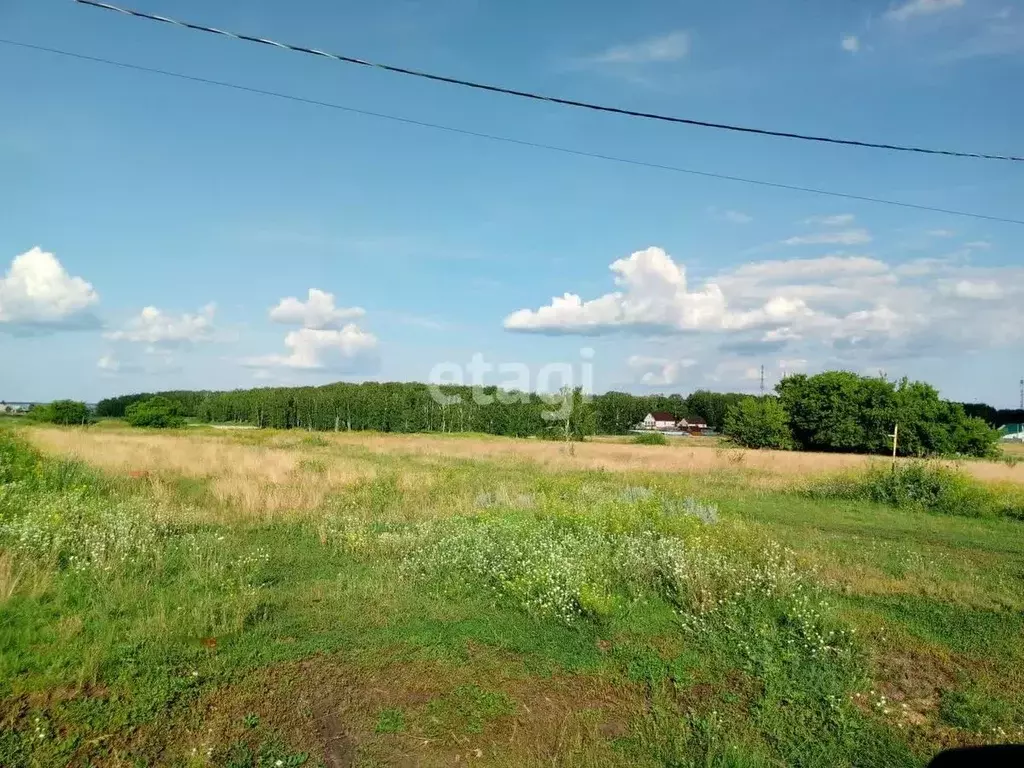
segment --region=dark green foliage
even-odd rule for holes
[[[972,517],[991,514],[991,492],[964,474],[938,465],[925,462],[913,462],[893,467],[875,467],[866,475],[865,488],[867,500],[896,507],[917,508],[944,514],[951,514]]]
[[[995,449],[999,435],[981,420],[967,416],[962,406],[940,399],[937,390],[923,382],[910,382],[905,378],[896,383],[843,371],[832,371],[813,376],[799,375],[787,377],[776,387],[781,403],[789,414],[789,423],[796,445],[804,450],[885,454],[891,451],[891,432],[899,424],[898,455],[907,456],[957,455],[987,456]]]
[[[614,391],[595,396],[593,400],[597,431],[602,434],[624,434],[642,420],[646,414],[656,411],[665,411],[687,418],[703,418],[711,429],[722,431],[728,407],[741,399],[743,395],[731,393],[717,393],[704,390],[697,390],[685,398],[680,395],[656,395],[640,396]]]
[[[962,407],[968,416],[982,419],[987,424],[997,428],[1009,424],[1024,423],[1024,409],[997,409],[986,404],[976,403],[962,403]]]
[[[650,445],[668,445],[668,440],[664,434],[655,431],[653,432],[647,432],[638,434],[633,437],[631,442],[635,444]]]
[[[777,398],[766,396],[761,398],[747,397],[730,407],[725,420],[724,433],[734,441],[744,447],[753,448],[789,449],[793,447],[793,439],[790,432],[788,415]]]
[[[529,393],[502,391],[495,387],[444,386],[436,389],[449,400],[443,404],[434,398],[434,388],[422,383],[390,382],[366,382],[357,384],[337,383],[319,387],[264,388],[226,392],[180,391],[126,395],[100,400],[95,413],[102,417],[125,417],[130,406],[159,396],[177,405],[177,415],[213,422],[242,422],[261,427],[324,430],[371,430],[385,432],[476,432],[519,437],[559,433],[564,440],[565,418],[549,415],[560,410],[560,403],[551,404],[551,398]],[[570,438],[579,440],[590,434],[626,434],[649,412],[663,410],[689,417],[702,417],[712,429],[721,429],[728,404],[738,401],[741,395],[697,391],[688,397],[677,395],[638,396],[615,391],[587,398],[576,389],[570,419]]]
[[[0,485],[29,477],[39,463],[39,457],[24,441],[9,430],[0,429]]]
[[[59,400],[45,405],[33,407],[29,412],[29,417],[36,421],[65,425],[86,424],[90,422],[91,418],[88,408],[84,402],[68,400]]]
[[[127,408],[135,403],[144,401],[159,396],[171,401],[177,405],[179,415],[186,417],[196,417],[203,402],[210,393],[206,391],[163,391],[165,392],[131,394],[100,400],[96,407],[96,415],[100,417],[121,418],[125,417]]]
[[[703,418],[710,428],[720,432],[724,429],[727,414],[730,407],[740,402],[744,396],[736,393],[718,393],[705,390],[696,390],[686,400],[686,409],[684,416],[689,419],[696,417]]]
[[[125,415],[131,426],[157,428],[175,428],[184,426],[186,420],[179,414],[177,403],[161,396],[156,396],[147,400],[134,403],[127,407]]]

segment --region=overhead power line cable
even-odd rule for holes
[[[778,189],[949,215],[1024,226],[1024,220],[874,197],[769,181],[699,170],[582,150],[471,130],[351,107],[335,103],[224,81],[181,73],[38,45],[0,38],[0,44],[141,72],[212,86],[387,120],[403,124],[569,155],[670,172]]]
[[[179,27],[320,57],[346,63],[473,89],[559,105],[650,120],[749,134],[830,144],[922,154],[1016,162],[1024,162],[1024,157],[1009,155],[947,150],[886,143],[879,143],[735,125],[641,111],[546,95],[422,71],[359,58],[225,30],[117,6],[95,0],[74,0],[80,4],[116,12],[138,18],[174,25]]]

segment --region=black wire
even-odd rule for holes
[[[0,38],[0,44],[49,53],[65,57],[97,63],[265,96],[423,127],[457,134],[571,155],[684,174],[838,198],[1010,224],[1024,225],[1022,220],[853,194],[716,173],[580,150],[465,129],[345,106],[340,104],[155,68],[32,44]]]
[[[870,142],[764,129],[646,112],[551,96],[467,80],[361,59],[354,57],[223,30],[116,6],[94,0],[74,0],[78,3],[139,18],[166,23],[190,29],[331,59],[345,63],[353,64],[484,91],[595,111],[665,122],[757,135],[849,146],[933,155],[1017,162],[1024,162],[1024,157],[1017,156],[935,149],[912,146]]]

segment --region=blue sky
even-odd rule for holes
[[[467,363],[475,353],[494,363],[576,363],[583,348],[593,349],[595,388],[641,391],[756,390],[759,365],[772,385],[783,372],[840,367],[927,379],[952,398],[1014,406],[1024,344],[1024,227],[823,197],[548,152],[0,45],[0,342],[0,398],[40,400],[170,388],[224,388],[348,379],[426,380],[439,362]],[[847,3],[763,2],[502,3],[467,0],[341,4],[324,0],[227,2],[131,0],[141,10],[416,68],[637,109],[852,138],[1021,155],[1024,118],[1024,6],[1007,0],[923,0]],[[59,0],[6,0],[0,7],[3,38],[226,81],[428,122],[644,161],[1022,219],[1024,167],[1012,163],[907,155],[747,136],[583,112],[406,78],[132,19]]]

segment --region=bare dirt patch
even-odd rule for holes
[[[483,765],[532,765],[564,763],[566,755],[578,755],[581,764],[624,765],[623,757],[612,750],[611,741],[626,735],[639,703],[637,692],[589,676],[505,677],[497,670],[490,676],[428,662],[392,662],[373,670],[360,669],[328,657],[315,657],[254,672],[240,682],[213,692],[192,709],[186,733],[148,732],[144,739],[179,738],[181,743],[165,751],[150,744],[145,751],[170,755],[194,747],[203,755],[215,746],[247,739],[248,723],[259,721],[261,730],[275,733],[287,744],[334,768],[363,764],[423,766],[457,765],[466,762]],[[511,703],[507,712],[482,718],[475,728],[471,701],[463,705],[459,698],[468,685]],[[378,724],[383,711],[401,711],[404,725],[393,732],[382,732]]]

